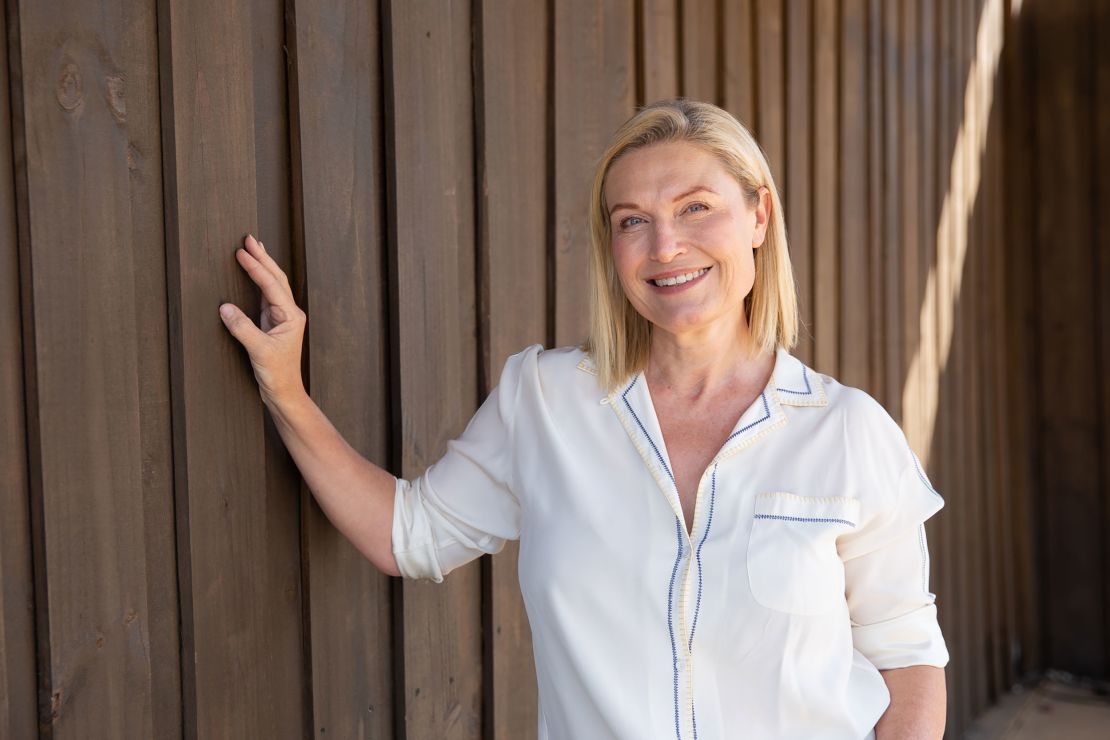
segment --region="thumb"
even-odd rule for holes
[[[220,315],[226,327],[235,338],[249,350],[255,343],[262,332],[238,307],[230,303],[225,303],[220,306]]]

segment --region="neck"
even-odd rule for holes
[[[677,334],[654,326],[650,352],[645,374],[650,384],[690,400],[706,397],[713,398],[717,392],[740,385],[763,386],[769,378],[775,362],[774,354],[764,351],[754,352],[754,343],[742,314],[738,325],[723,326],[715,325],[692,332]]]

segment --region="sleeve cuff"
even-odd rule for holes
[[[949,662],[949,654],[937,618],[936,604],[928,604],[898,617],[867,625],[852,625],[853,645],[880,670],[919,665],[930,665],[943,668]]]
[[[431,580],[439,584],[443,581],[444,575],[438,561],[435,544],[432,534],[431,525],[420,506],[414,504],[417,493],[408,481],[398,477],[395,494],[392,528],[392,548],[399,572],[403,578]]]

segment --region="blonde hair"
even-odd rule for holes
[[[758,204],[760,187],[768,188],[771,201],[770,221],[763,244],[754,251],[755,278],[752,289],[744,301],[744,312],[756,350],[775,351],[779,345],[790,350],[797,342],[798,324],[797,297],[779,196],[762,150],[749,131],[728,112],[712,104],[680,98],[659,101],[641,109],[615,132],[607,149],[597,162],[590,201],[589,230],[591,256],[588,276],[590,300],[588,337],[581,348],[589,354],[598,373],[599,384],[607,391],[645,367],[650,347],[652,325],[629,302],[617,276],[610,248],[611,226],[604,196],[605,179],[613,163],[628,152],[659,143],[682,141],[697,145],[714,155],[737,181],[750,208]]]

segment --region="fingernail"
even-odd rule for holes
[[[232,311],[231,307],[227,304],[221,305],[219,310],[222,317],[226,318],[230,318]]]
[[[255,237],[253,237],[253,234],[249,233],[248,232],[247,239],[249,240],[256,241]]]

